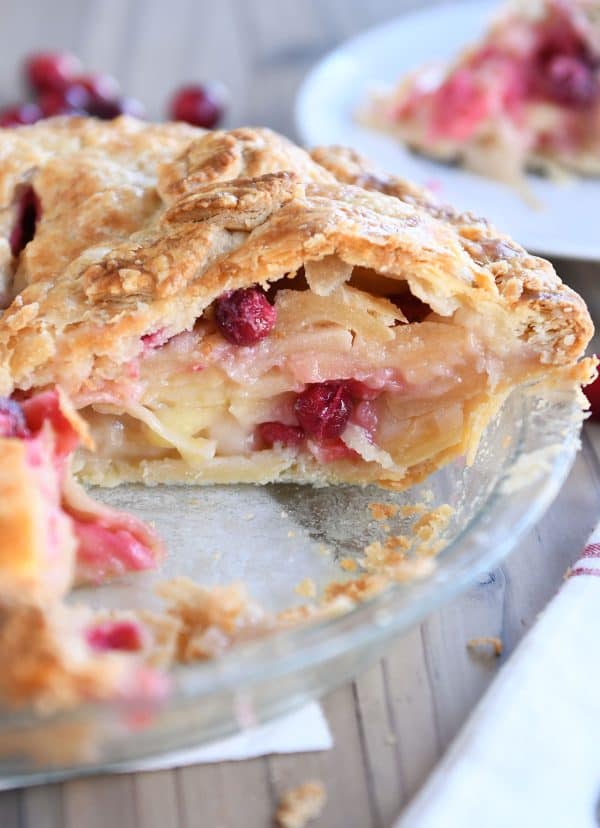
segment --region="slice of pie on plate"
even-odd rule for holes
[[[582,299],[562,283],[548,262],[532,256],[482,219],[437,205],[426,192],[376,171],[350,151],[327,147],[309,154],[269,130],[249,129],[210,133],[120,119],[108,124],[71,118],[0,132],[0,156],[11,159],[0,178],[4,215],[6,309],[0,319],[0,394],[25,398],[58,383],[89,427],[98,453],[79,452],[77,466],[81,479],[110,486],[125,481],[181,483],[300,481],[320,484],[341,481],[407,487],[458,455],[474,456],[482,431],[512,389],[524,383],[547,382],[570,390],[589,379],[593,365],[581,358],[593,328]],[[29,205],[29,224],[23,229],[23,198]]]
[[[133,516],[120,513],[92,501],[74,481],[69,468],[70,457],[81,440],[91,447],[87,428],[60,391],[52,390],[34,395],[20,404],[14,400],[0,399],[0,656],[0,699],[4,705],[31,705],[45,711],[87,700],[106,698],[158,698],[165,691],[165,680],[145,666],[140,656],[149,635],[135,618],[114,619],[96,615],[85,607],[67,606],[63,600],[76,582],[99,580],[152,566],[162,547],[153,532]]]
[[[592,0],[514,0],[506,2],[480,42],[465,50],[454,63],[447,66],[432,64],[410,73],[391,92],[375,95],[359,116],[368,123],[391,133],[417,150],[445,161],[458,161],[478,173],[518,184],[526,168],[551,171],[562,168],[584,175],[600,175],[600,4]]]

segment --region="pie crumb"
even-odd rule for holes
[[[313,780],[304,783],[286,792],[281,799],[276,814],[276,823],[282,828],[302,828],[321,814],[326,802],[326,792],[322,782]]]
[[[387,503],[373,502],[368,505],[374,519],[380,521],[382,521],[395,516],[398,511],[398,505]]]
[[[492,647],[491,651],[495,657],[501,657],[503,650],[503,642],[499,637],[493,636],[482,636],[471,639],[467,643],[467,648],[472,651],[476,651],[481,654],[485,652],[487,647]]]
[[[340,566],[344,571],[351,572],[356,571],[357,567],[358,567],[357,563],[354,559],[349,557],[345,557],[340,560]]]
[[[295,591],[297,594],[307,598],[314,598],[317,592],[315,583],[312,579],[307,577],[302,580],[295,588]]]

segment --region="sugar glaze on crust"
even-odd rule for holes
[[[574,385],[589,378],[592,365],[580,359],[593,330],[583,299],[562,283],[548,261],[532,256],[484,220],[437,204],[430,194],[406,182],[383,174],[350,150],[334,147],[315,149],[311,155],[266,128],[207,133],[179,125],[146,125],[124,117],[108,124],[72,117],[0,133],[0,250],[4,250],[4,291],[8,305],[0,319],[0,395],[60,384],[80,408],[112,384],[122,382],[127,368],[144,354],[143,337],[159,333],[167,338],[190,330],[217,298],[227,292],[255,285],[284,287],[304,268],[312,293],[325,296],[335,288],[345,303],[359,300],[343,282],[355,271],[370,274],[361,291],[372,318],[394,331],[391,306],[368,280],[401,286],[430,307],[437,322],[457,322],[510,364],[512,350],[527,353],[527,369],[512,376],[496,377],[488,392],[478,398],[465,428],[476,435],[516,383],[541,379]],[[87,478],[102,484],[137,478],[146,482],[196,482],[291,479],[322,482],[338,479],[410,484],[468,446],[441,449],[407,469],[385,472],[376,462],[319,464],[311,457],[290,458],[285,452],[256,471],[252,455],[194,468],[172,461],[113,465],[88,465]],[[16,256],[10,255],[10,233],[23,187],[31,187],[42,204],[34,239]],[[317,281],[322,271],[342,273],[341,283],[333,288]],[[288,301],[301,302],[301,292]]]

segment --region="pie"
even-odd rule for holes
[[[128,481],[154,484],[294,481],[321,484],[341,481],[406,488],[457,456],[473,458],[483,429],[515,386],[542,381],[572,389],[590,378],[591,362],[580,360],[593,329],[583,300],[560,281],[549,262],[532,256],[484,220],[438,205],[428,193],[374,169],[355,153],[339,148],[318,148],[311,155],[267,129],[206,132],[173,124],[151,125],[124,118],[106,124],[74,117],[0,132],[2,213],[5,309],[0,319],[0,395],[24,399],[60,385],[87,426],[97,451],[79,450],[74,467],[81,481],[110,486]]]
[[[148,634],[135,618],[100,618],[86,608],[65,605],[63,598],[77,583],[98,581],[155,565],[162,546],[152,530],[133,517],[93,502],[72,478],[69,459],[80,441],[92,446],[86,426],[58,389],[37,393],[21,403],[7,399],[0,400],[0,650],[0,699],[10,705],[32,704],[46,711],[85,700],[108,698],[157,698],[165,691],[165,680],[130,653],[142,650]]]
[[[478,173],[519,185],[525,168],[550,172],[563,169],[587,176],[600,175],[600,5],[594,0],[514,0],[505,4],[480,42],[464,51],[451,65],[430,64],[409,74],[389,93],[374,96],[361,116],[369,123],[392,133],[412,148],[441,160],[459,162]]]

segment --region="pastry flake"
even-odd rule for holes
[[[561,282],[548,262],[532,256],[483,220],[438,204],[429,193],[377,170],[354,152],[330,146],[309,154],[269,130],[247,129],[210,133],[168,125],[147,125],[123,118],[105,125],[80,119],[60,119],[0,133],[0,154],[11,158],[0,184],[5,196],[5,238],[15,229],[15,200],[27,185],[38,203],[32,239],[10,260],[5,291],[12,297],[0,320],[0,393],[28,395],[47,386],[62,385],[89,428],[98,452],[80,451],[75,466],[82,480],[109,486],[122,482],[185,483],[300,481],[320,484],[341,481],[407,487],[458,455],[473,458],[483,429],[515,385],[542,381],[572,387],[590,378],[591,363],[580,360],[593,328],[583,300]],[[72,164],[78,171],[78,186],[69,188],[69,206],[59,197]],[[113,215],[104,214],[113,194],[118,193]]]

